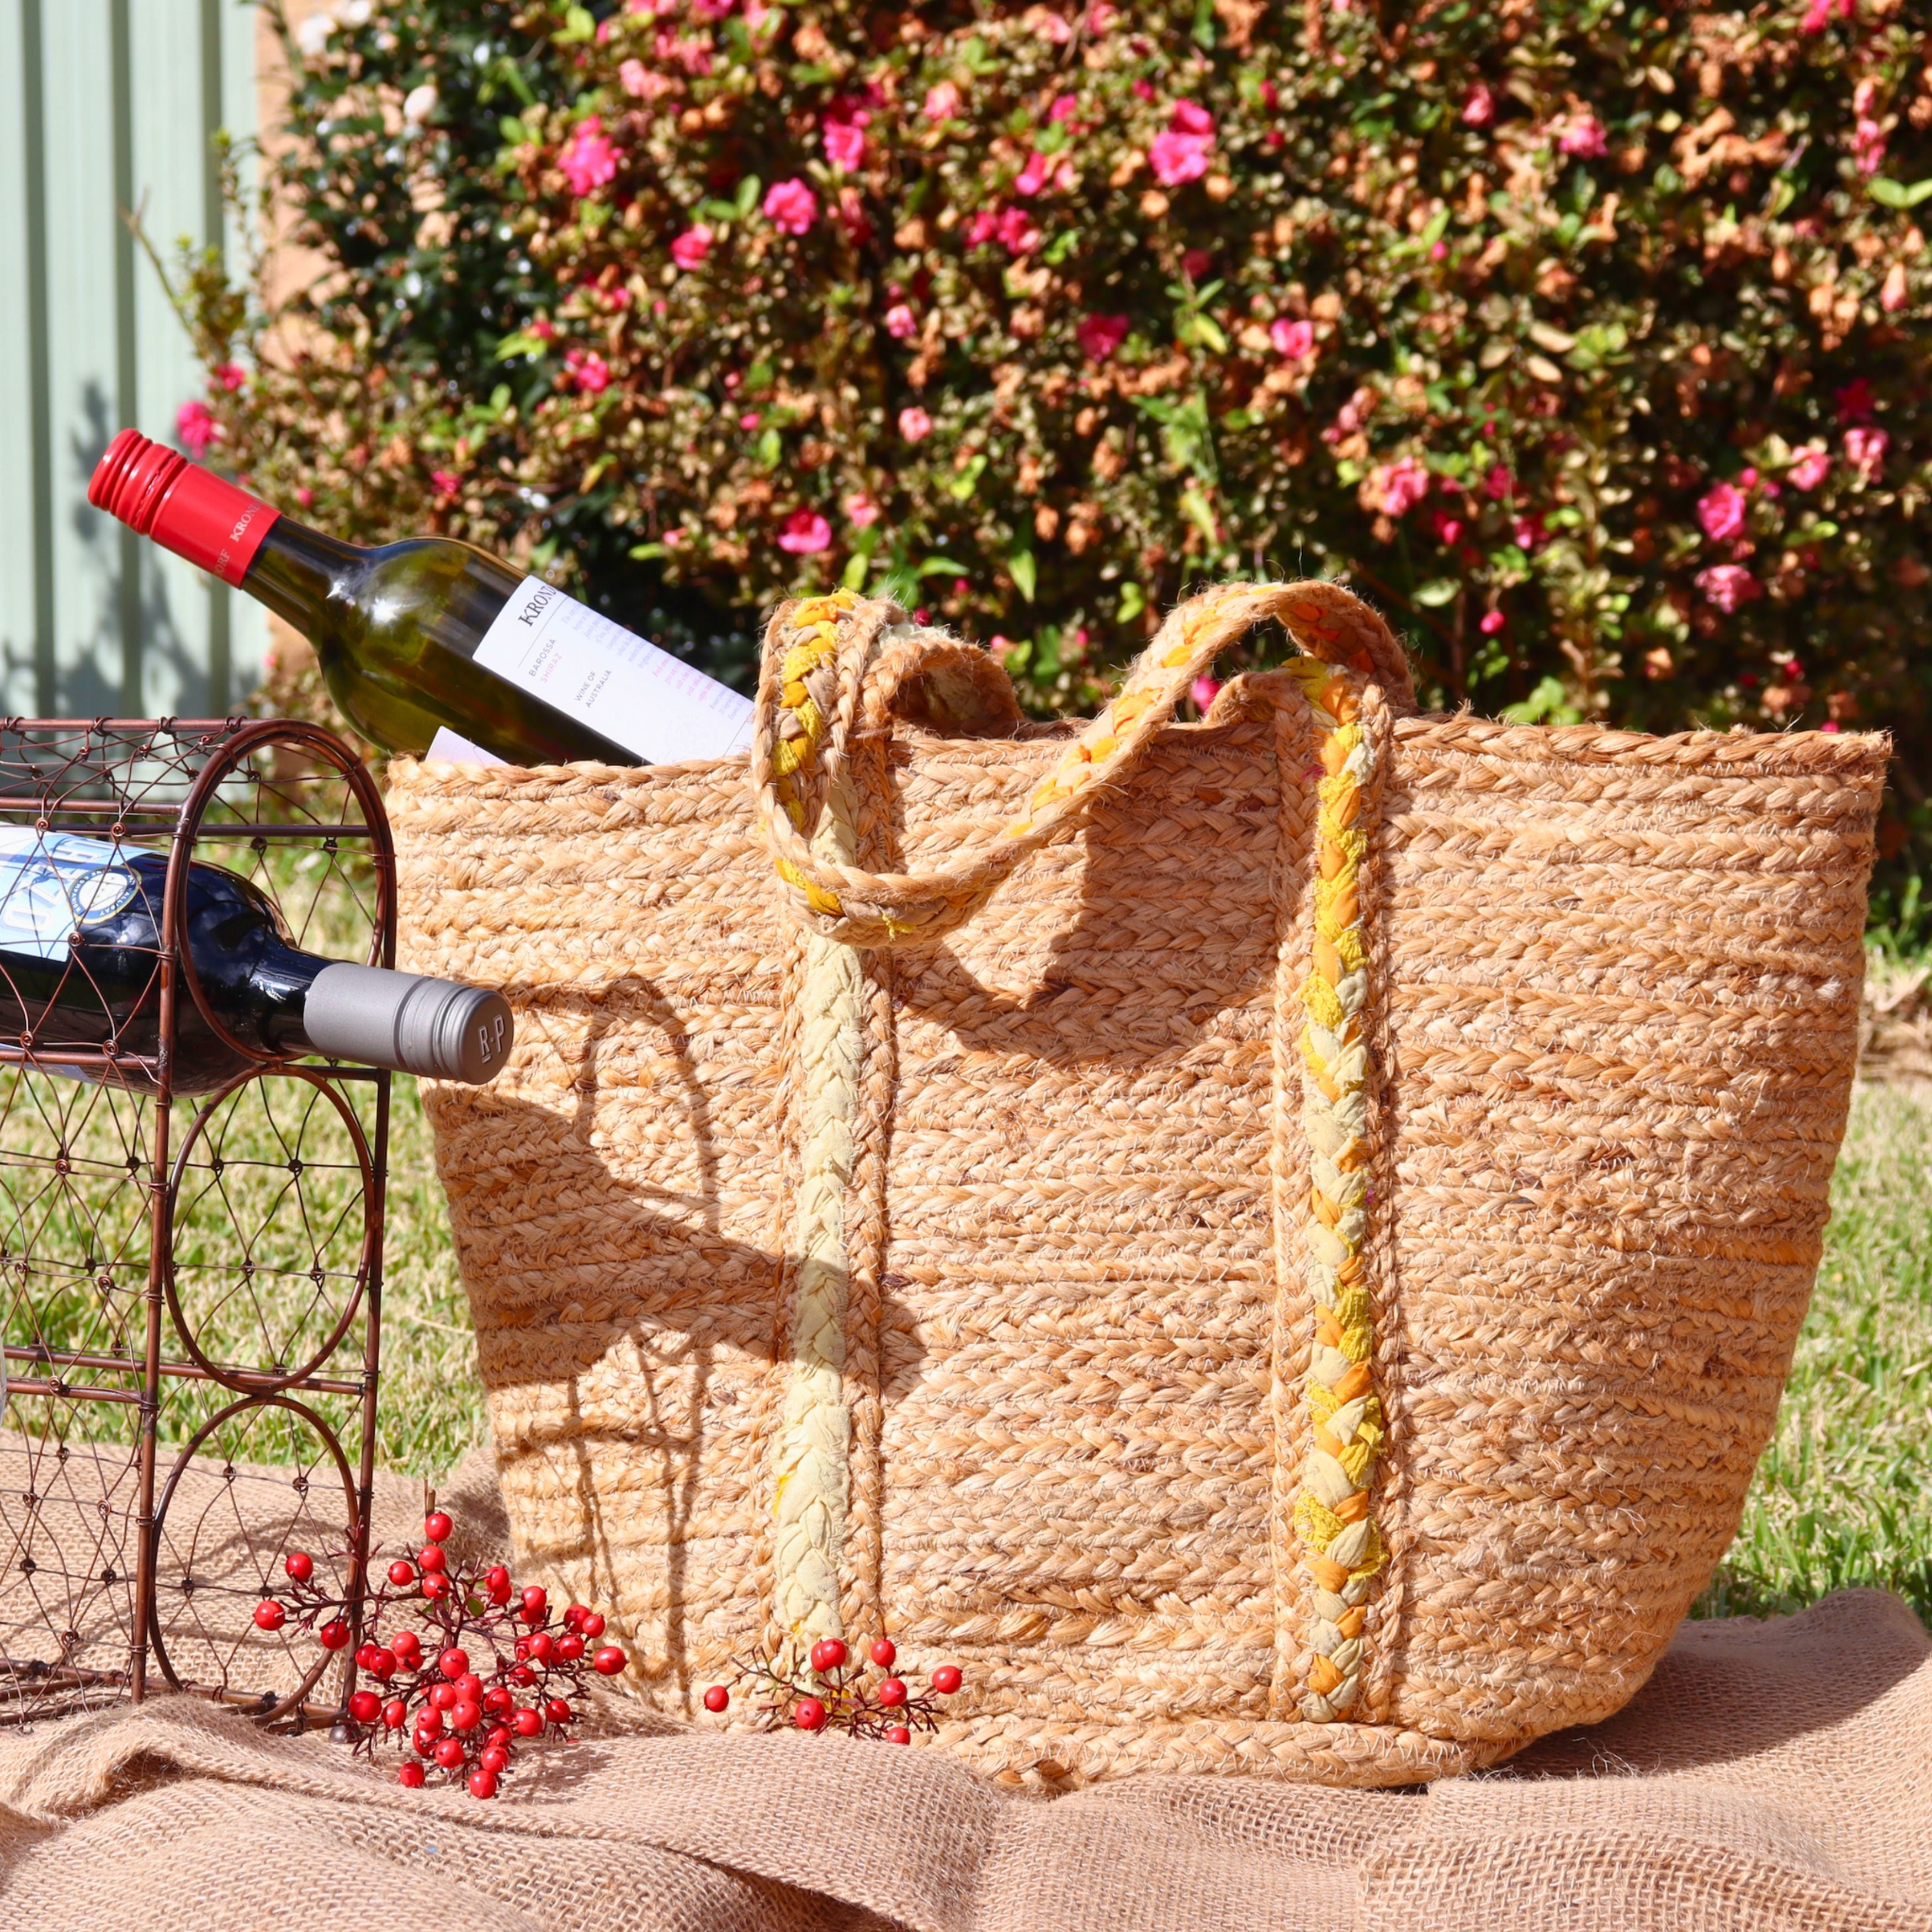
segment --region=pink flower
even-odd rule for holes
[[[938,123],[956,117],[962,103],[960,91],[953,82],[945,80],[930,88],[925,98],[922,112],[926,118]]]
[[[1144,78],[1136,78],[1132,84],[1132,91],[1138,98],[1144,102],[1150,102],[1156,98],[1155,91],[1151,84]]]
[[[1809,491],[1823,482],[1829,472],[1832,460],[1826,445],[1815,442],[1798,452],[1786,474],[1786,482],[1800,491]]]
[[[1014,256],[1025,255],[1037,246],[1042,237],[1025,211],[1016,207],[1007,209],[999,218],[997,231],[999,239]]]
[[[1742,532],[1745,520],[1746,500],[1742,493],[1731,484],[1721,482],[1714,486],[1696,505],[1697,517],[1708,538],[1716,542],[1728,542]]]
[[[577,347],[568,351],[565,358],[566,368],[578,392],[592,395],[601,393],[608,387],[611,374],[607,362],[597,352]]]
[[[877,522],[880,514],[880,507],[863,491],[850,494],[843,500],[842,507],[848,520],[855,526],[862,530],[869,527]]]
[[[902,436],[909,443],[917,444],[930,434],[934,426],[932,418],[923,409],[915,405],[902,409],[898,415],[898,426]]]
[[[1513,474],[1505,465],[1498,463],[1491,466],[1484,478],[1484,491],[1493,500],[1499,502],[1508,500],[1514,495],[1515,481]]]
[[[553,342],[557,338],[557,331],[554,322],[546,317],[539,317],[530,324],[529,332],[539,340],[547,344]]]
[[[1821,723],[1818,728],[1822,732],[1827,734],[1838,734],[1842,728],[1838,720],[1827,719]]]
[[[619,70],[620,83],[628,94],[648,100],[657,99],[672,90],[673,82],[662,74],[647,68],[640,59],[632,58],[622,62]]]
[[[556,160],[574,195],[581,198],[611,181],[616,174],[620,153],[603,133],[600,116],[592,115],[579,124],[570,141],[560,150]]]
[[[1478,629],[1485,636],[1496,636],[1504,629],[1505,620],[1502,613],[1496,610],[1486,611],[1479,621]]]
[[[1557,124],[1557,145],[1560,153],[1582,158],[1601,158],[1606,152],[1606,132],[1602,124],[1593,114],[1584,113],[1570,117]]]
[[[1516,518],[1512,528],[1513,539],[1517,547],[1526,552],[1534,552],[1548,540],[1548,532],[1540,514],[1533,512]]]
[[[446,470],[439,469],[432,471],[430,480],[442,496],[453,497],[460,488],[460,478],[454,473]]]
[[[791,554],[800,555],[815,554],[830,548],[832,538],[831,526],[824,514],[804,508],[791,513],[777,540],[779,548]]]
[[[1222,688],[1222,684],[1210,676],[1203,674],[1194,680],[1190,688],[1190,694],[1197,708],[1204,716],[1209,711]]]
[[[296,499],[299,506],[305,508],[312,508],[315,501],[315,494],[313,489],[306,484],[298,487],[295,493]]]
[[[823,139],[827,158],[836,166],[848,170],[856,170],[862,164],[865,151],[865,136],[861,127],[854,122],[828,119],[823,128]]]
[[[674,238],[669,250],[676,265],[682,270],[689,271],[697,269],[706,259],[714,238],[713,232],[708,224],[698,223]]]
[[[1198,281],[1212,264],[1212,255],[1208,250],[1196,248],[1186,250],[1183,256],[1183,266],[1185,274],[1192,280]]]
[[[1078,110],[1077,97],[1071,94],[1066,94],[1056,98],[1051,105],[1048,112],[1048,120],[1055,122],[1065,122],[1073,119]]]
[[[201,458],[212,443],[221,439],[221,430],[218,422],[206,403],[197,399],[183,403],[177,411],[176,426],[178,439],[194,458]]]
[[[1030,154],[1023,169],[1014,182],[1015,192],[1023,196],[1030,196],[1037,194],[1049,178],[1053,166],[1047,157],[1036,151]]]
[[[1490,126],[1494,120],[1496,110],[1496,96],[1486,83],[1479,82],[1472,88],[1466,98],[1460,116],[1464,124],[1480,129]]]
[[[1125,314],[1107,315],[1090,314],[1083,316],[1076,329],[1076,340],[1083,355],[1094,362],[1105,362],[1119,348],[1130,330],[1130,318]]]
[[[1110,31],[1118,17],[1119,10],[1108,0],[1094,0],[1087,13],[1087,22],[1090,32],[1096,36],[1103,36]]]
[[[1844,453],[1847,461],[1864,482],[1871,482],[1880,474],[1889,445],[1889,434],[1882,428],[1855,428],[1846,430],[1844,439]]]
[[[1464,528],[1463,522],[1439,507],[1432,514],[1429,525],[1441,543],[1452,548],[1460,539]]]
[[[742,430],[748,432],[756,430],[760,426],[762,418],[760,412],[756,410],[744,411],[739,418],[739,425]]]
[[[1042,6],[1029,10],[1026,23],[1034,26],[1036,32],[1052,44],[1064,45],[1072,38],[1072,26],[1064,16],[1049,8]]]
[[[1312,322],[1279,317],[1272,324],[1269,332],[1270,341],[1277,352],[1288,360],[1298,361],[1311,354],[1314,346],[1314,332]]]
[[[1823,32],[1834,14],[1840,20],[1852,20],[1855,13],[1856,0],[1811,0],[1801,22],[1801,31],[1810,35]]]
[[[898,341],[909,340],[916,334],[917,328],[916,319],[910,306],[901,302],[890,308],[884,316],[884,325],[889,334]]]
[[[1156,177],[1164,187],[1178,187],[1200,178],[1207,172],[1209,141],[1202,136],[1168,132],[1158,136],[1150,146],[1149,158]]]
[[[1170,131],[1212,138],[1216,124],[1208,111],[1196,104],[1184,100],[1175,103],[1170,118]]]
[[[1708,602],[1718,609],[1729,614],[1762,595],[1762,586],[1748,569],[1737,564],[1720,564],[1708,568],[1696,574],[1694,584]]]
[[[993,238],[998,229],[999,217],[996,212],[982,208],[976,213],[968,226],[967,239],[969,248],[981,245]]]
[[[224,391],[232,393],[242,388],[247,380],[247,372],[242,366],[231,362],[219,365],[212,372],[214,378]]]
[[[1379,466],[1373,473],[1373,485],[1384,513],[1394,518],[1403,516],[1425,496],[1430,487],[1430,475],[1425,466],[1414,457],[1404,457],[1393,463]]]
[[[820,212],[817,197],[808,184],[796,177],[774,184],[765,194],[762,206],[764,214],[782,232],[801,236],[812,226]]]

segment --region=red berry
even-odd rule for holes
[[[348,1646],[352,1640],[352,1632],[347,1623],[338,1618],[324,1624],[317,1634],[318,1640],[325,1648],[332,1652],[339,1651]]]
[[[430,1514],[425,1517],[424,1533],[430,1541],[440,1544],[451,1534],[454,1528],[452,1519],[446,1513],[440,1510]]]
[[[547,1632],[537,1631],[527,1640],[529,1656],[540,1663],[548,1662],[556,1647],[553,1640]]]
[[[286,1613],[283,1606],[274,1599],[266,1599],[257,1604],[254,1613],[254,1621],[259,1628],[266,1632],[274,1632],[282,1628],[286,1621]]]
[[[491,1726],[486,1733],[484,1742],[488,1748],[506,1748],[512,1741],[513,1732],[508,1725],[501,1724]]]
[[[444,1650],[437,1658],[437,1667],[443,1676],[452,1681],[460,1678],[470,1670],[470,1660],[463,1650],[453,1647]]]
[[[366,1672],[372,1669],[378,1648],[374,1642],[365,1641],[358,1647],[356,1654],[356,1660],[358,1669]]]
[[[509,1762],[508,1753],[500,1746],[487,1747],[480,1754],[478,1762],[481,1769],[494,1775],[500,1774],[507,1769]]]
[[[615,1646],[607,1646],[598,1649],[592,1659],[592,1667],[598,1674],[610,1676],[621,1673],[626,1667],[628,1660],[624,1652]]]
[[[882,1667],[890,1667],[896,1660],[896,1647],[891,1640],[882,1636],[874,1642],[870,1647],[869,1654],[873,1663]]]
[[[439,1601],[450,1594],[452,1586],[448,1578],[443,1575],[430,1573],[423,1575],[421,1585],[424,1597],[433,1601]]]
[[[482,1713],[480,1706],[473,1701],[465,1700],[457,1703],[451,1712],[450,1718],[453,1727],[459,1732],[466,1733],[476,1730],[482,1722]]]
[[[542,1717],[538,1711],[529,1706],[520,1706],[512,1713],[512,1726],[518,1736],[528,1737],[537,1735],[543,1727]]]
[[[941,1695],[949,1695],[959,1690],[962,1682],[962,1673],[958,1666],[949,1664],[940,1666],[931,1672],[930,1681],[933,1690]]]
[[[444,1713],[452,1709],[459,1700],[454,1686],[446,1683],[434,1685],[427,1694],[430,1707]]]
[[[798,1728],[808,1732],[814,1732],[824,1727],[827,1720],[826,1706],[816,1697],[806,1697],[798,1700],[794,1706],[794,1722]]]
[[[377,1646],[368,1667],[370,1673],[382,1682],[386,1682],[395,1673],[399,1660],[392,1649]]]
[[[472,1796],[479,1799],[492,1798],[496,1793],[498,1786],[496,1776],[492,1771],[480,1767],[472,1773],[468,1780],[468,1787]]]
[[[885,1741],[891,1744],[903,1745],[910,1744],[912,1735],[909,1729],[903,1726],[895,1726],[888,1728],[884,1734]]]
[[[407,1706],[402,1699],[392,1699],[382,1706],[382,1720],[386,1728],[394,1730],[401,1729],[407,1720]]]
[[[727,1708],[730,1700],[728,1690],[723,1685],[714,1685],[707,1688],[704,1694],[703,1702],[706,1709],[714,1713],[722,1712]]]
[[[583,1657],[586,1648],[584,1640],[581,1635],[572,1630],[556,1640],[556,1655],[565,1663],[575,1662]]]
[[[491,1568],[486,1574],[484,1581],[489,1600],[493,1604],[500,1606],[508,1602],[512,1591],[512,1582],[509,1571],[504,1566],[497,1565]]]
[[[508,1672],[509,1682],[519,1688],[529,1688],[536,1682],[536,1674],[527,1664],[519,1664]]]
[[[896,1708],[904,1704],[908,1696],[908,1689],[903,1681],[894,1677],[888,1677],[880,1682],[876,1690],[877,1700],[881,1706],[889,1708]]]
[[[481,1700],[484,1710],[493,1716],[501,1716],[512,1708],[514,1700],[509,1690],[503,1685],[490,1686],[484,1694]]]
[[[834,1637],[821,1640],[814,1644],[810,1654],[811,1666],[816,1672],[822,1673],[841,1667],[846,1663],[848,1654],[848,1647],[842,1640]]]
[[[444,1713],[442,1708],[433,1704],[418,1710],[416,1727],[418,1732],[434,1737],[441,1736],[444,1727]]]
[[[606,1618],[601,1614],[592,1611],[586,1613],[580,1626],[581,1633],[586,1640],[592,1640],[603,1635],[607,1627]]]
[[[398,1633],[392,1638],[388,1646],[398,1658],[405,1660],[418,1653],[421,1648],[421,1641],[412,1631],[405,1630]]]
[[[409,1789],[420,1789],[424,1786],[425,1780],[424,1770],[420,1764],[406,1762],[399,1768],[398,1774],[398,1782]]]
[[[406,1561],[399,1560],[389,1565],[388,1574],[392,1585],[398,1588],[406,1588],[415,1582],[416,1574],[413,1567]]]
[[[579,1628],[584,1618],[590,1613],[586,1606],[573,1603],[567,1607],[563,1614],[563,1622],[568,1629],[574,1630]]]
[[[426,1759],[432,1757],[437,1745],[437,1738],[429,1732],[418,1730],[412,1736],[412,1748],[418,1756]]]
[[[463,1742],[454,1737],[445,1737],[436,1744],[433,1754],[436,1762],[446,1769],[454,1769],[461,1764],[466,1753]]]
[[[562,1698],[553,1698],[545,1706],[545,1714],[552,1724],[560,1725],[566,1724],[571,1721],[574,1714],[571,1706]]]
[[[547,1612],[547,1592],[542,1586],[531,1586],[523,1590],[520,1595],[521,1615],[524,1621],[534,1624],[542,1622]]]
[[[454,1687],[459,1698],[481,1702],[483,1688],[481,1680],[474,1672],[466,1672],[454,1681]]]
[[[433,1544],[425,1546],[418,1552],[418,1567],[425,1573],[444,1574],[447,1568],[447,1558],[444,1551],[438,1546]]]
[[[352,1695],[349,1706],[351,1716],[358,1723],[368,1724],[374,1720],[381,1710],[382,1701],[378,1694],[363,1689]]]
[[[313,1558],[306,1552],[297,1550],[287,1554],[284,1562],[285,1572],[291,1580],[298,1583],[308,1582],[313,1575],[314,1567]]]

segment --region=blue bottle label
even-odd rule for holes
[[[78,836],[16,826],[0,827],[0,950],[57,961],[64,958],[76,931],[84,924],[110,916],[124,908],[140,890],[140,877],[118,860],[119,849],[108,842]]]

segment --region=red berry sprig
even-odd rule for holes
[[[826,1637],[814,1643],[802,1663],[788,1648],[771,1657],[734,1660],[730,1682],[707,1687],[701,1699],[706,1712],[721,1715],[730,1708],[734,1691],[742,1691],[753,1700],[758,1726],[768,1732],[794,1728],[812,1734],[832,1731],[909,1745],[914,1730],[935,1731],[940,1716],[939,1701],[962,1688],[963,1672],[956,1666],[944,1664],[927,1673],[926,1691],[916,1693],[896,1671],[897,1648],[883,1636],[869,1645],[867,1664],[855,1664],[843,1639]]]
[[[438,1510],[425,1517],[424,1547],[387,1565],[385,1581],[362,1598],[356,1666],[370,1681],[350,1697],[346,1714],[356,1732],[356,1754],[373,1760],[385,1743],[412,1752],[398,1767],[398,1781],[410,1789],[423,1788],[433,1767],[445,1784],[464,1784],[476,1798],[494,1798],[518,1749],[548,1738],[568,1738],[590,1672],[614,1677],[628,1662],[617,1646],[596,1644],[608,1628],[603,1615],[576,1604],[554,1615],[542,1586],[518,1589],[506,1566],[452,1564],[444,1546],[454,1526],[448,1515]],[[330,1652],[346,1648],[352,1636],[352,1604],[316,1585],[314,1558],[298,1550],[284,1559],[288,1585],[256,1604],[254,1621],[265,1632],[281,1630],[292,1617]],[[384,1619],[403,1604],[419,1605],[426,1634],[406,1628],[384,1639]]]

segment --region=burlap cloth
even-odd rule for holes
[[[1546,1739],[1502,1769],[1408,1793],[1334,1791],[1232,1778],[1130,1779],[1050,1800],[1008,1795],[937,1753],[827,1738],[695,1734],[626,1706],[486,1805],[458,1792],[407,1792],[322,1738],[266,1736],[232,1713],[182,1696],[0,1732],[0,1916],[34,1932],[164,1924],[175,1932],[302,1926],[382,1932],[428,1918],[470,1928],[689,1928],[689,1932],[801,1932],[904,1926],[944,1932],[1110,1932],[1133,1927],[1501,1932],[1932,1928],[1932,1642],[1903,1601],[1878,1591],[1846,1591],[1788,1620],[1687,1624],[1647,1688],[1616,1719]],[[502,1534],[488,1468],[474,1460],[442,1493],[476,1544]],[[420,1508],[420,1490],[397,1480],[384,1486],[377,1534],[399,1540]]]

